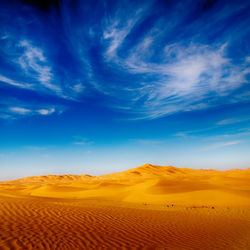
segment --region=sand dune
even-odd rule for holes
[[[179,249],[250,249],[250,169],[222,171],[210,170],[197,170],[182,168],[154,166],[147,164],[140,167],[122,172],[101,176],[75,175],[30,177],[0,183],[0,249]]]

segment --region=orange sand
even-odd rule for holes
[[[141,167],[118,173],[96,177],[86,175],[78,176],[51,176],[31,177],[0,183],[0,249],[179,249],[250,249],[250,169],[225,171],[181,169],[172,167],[162,167],[147,164]]]

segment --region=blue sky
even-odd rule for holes
[[[17,1],[0,2],[0,161],[1,179],[10,179],[30,175],[53,174],[101,174],[124,170],[147,163],[180,167],[225,169],[250,167],[250,1],[218,1],[214,0],[192,1],[35,1],[28,0]]]

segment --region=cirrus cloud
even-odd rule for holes
[[[241,40],[247,41],[250,35],[250,18],[246,13],[250,6],[247,2],[241,5],[233,3],[217,2],[207,9],[206,4],[195,0],[191,6],[189,1],[183,1],[179,3],[164,3],[156,1],[138,2],[129,1],[125,4],[118,1],[108,8],[109,3],[105,1],[94,7],[92,1],[84,3],[78,2],[74,7],[65,2],[60,2],[60,14],[54,14],[53,18],[49,18],[51,13],[43,14],[30,6],[20,5],[12,6],[5,3],[2,9],[8,9],[9,13],[1,11],[2,18],[0,24],[3,29],[0,38],[0,56],[2,60],[0,74],[0,84],[5,88],[11,87],[35,92],[48,97],[52,96],[56,98],[70,100],[82,105],[86,99],[90,97],[101,106],[105,103],[108,107],[128,113],[132,119],[153,119],[176,113],[205,109],[231,104],[249,102],[250,50],[244,45],[238,46]],[[43,115],[52,114],[51,110],[46,111],[41,108],[31,114],[39,113]],[[95,9],[90,16],[89,11]]]

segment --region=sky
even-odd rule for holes
[[[120,0],[114,1],[40,0],[1,0],[0,8],[0,180],[13,179],[26,176],[52,174],[86,174],[97,175],[125,170],[148,163],[165,166],[169,165],[199,169],[203,168],[224,170],[234,168],[250,168],[250,0],[226,0],[136,1]]]

